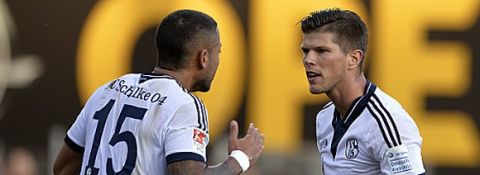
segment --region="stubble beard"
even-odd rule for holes
[[[316,87],[318,88],[313,87],[309,87],[311,88],[309,89],[311,94],[321,94],[326,93],[326,89],[324,88],[320,88]],[[311,84],[310,86],[312,86]]]
[[[202,80],[197,80],[199,81],[195,82],[194,87],[194,92],[197,91],[204,92],[208,92],[210,90],[211,86],[211,81],[209,81],[204,79]]]

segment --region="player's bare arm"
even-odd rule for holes
[[[229,158],[221,164],[216,166],[208,167],[207,167],[205,163],[197,161],[189,160],[185,161],[181,161],[173,163],[168,166],[169,174],[178,175],[202,175],[206,174],[211,175],[233,175],[240,174],[242,171],[241,167],[238,164],[234,158]]]
[[[71,149],[68,145],[64,144],[55,162],[53,171],[55,175],[63,175],[80,174],[81,167],[82,161],[82,157],[83,155]]]
[[[169,164],[168,167],[169,174],[176,175],[234,175],[242,173],[242,168],[239,162],[233,157],[229,157],[229,158],[220,164],[216,166],[211,166],[207,167],[205,163],[197,161],[190,160],[186,161],[181,161]],[[243,152],[248,156],[250,165],[254,165],[263,150],[263,143],[264,137],[253,124],[251,124],[245,137],[238,139],[238,125],[236,121],[232,121],[230,125],[230,134],[228,151],[230,153],[235,150],[239,150]]]

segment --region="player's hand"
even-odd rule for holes
[[[264,147],[263,143],[264,141],[264,137],[262,133],[255,127],[253,123],[251,123],[248,129],[247,133],[243,138],[239,139],[238,138],[238,123],[234,120],[233,119],[230,123],[230,134],[228,150],[230,154],[233,150],[240,150],[244,152],[249,158],[250,162],[250,165],[253,165],[257,160],[262,152]]]

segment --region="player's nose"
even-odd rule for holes
[[[305,53],[303,61],[304,66],[308,68],[310,66],[316,65],[315,64],[315,60],[313,55],[311,54],[309,53],[311,52],[306,52],[308,53]]]

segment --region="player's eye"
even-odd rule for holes
[[[321,48],[317,48],[319,49],[315,49],[316,52],[321,53],[328,52],[328,50]]]
[[[310,49],[304,48],[302,48],[302,52],[304,55],[308,54],[309,50]]]

